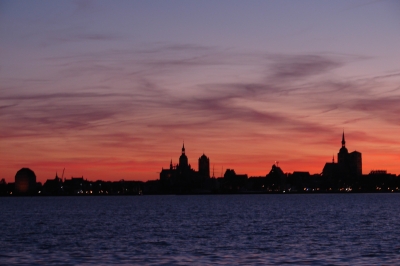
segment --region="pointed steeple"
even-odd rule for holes
[[[332,163],[334,163],[334,154],[332,157]]]
[[[188,163],[188,159],[185,153],[185,151],[184,142],[182,148],[182,153],[179,158],[179,168],[182,169],[187,169],[190,165]]]
[[[172,160],[171,158],[170,164],[170,168],[172,171],[173,167]]]
[[[344,131],[343,129],[342,140],[341,144],[342,142],[342,147],[345,147],[345,142],[346,144],[345,140]]]

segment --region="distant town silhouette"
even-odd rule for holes
[[[341,143],[336,162],[334,156],[331,162],[327,162],[324,166],[321,174],[311,174],[307,172],[294,171],[293,173],[284,173],[277,163],[273,164],[268,174],[264,176],[256,176],[250,177],[246,174],[237,174],[234,169],[227,169],[222,177],[215,177],[214,168],[210,175],[210,159],[203,153],[198,160],[198,171],[194,170],[189,163],[184,143],[183,142],[179,163],[173,164],[172,158],[169,167],[161,170],[159,179],[145,182],[141,181],[130,181],[122,180],[113,182],[100,180],[92,181],[79,177],[64,178],[64,170],[60,178],[57,173],[54,179],[48,179],[43,185],[36,181],[35,172],[28,168],[22,168],[15,174],[15,183],[6,183],[3,178],[0,182],[0,196],[35,196],[102,195],[184,194],[232,194],[241,193],[245,194],[258,193],[302,193],[373,192],[399,192],[400,182],[400,175],[390,174],[385,170],[375,170],[366,175],[362,175],[362,155],[359,151],[348,152],[346,146],[345,135],[343,131]]]

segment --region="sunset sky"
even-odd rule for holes
[[[170,160],[177,164],[183,141],[190,164],[197,171],[197,159],[205,152],[217,177],[227,168],[253,176],[267,174],[276,160],[284,172],[303,171],[321,173],[325,162],[330,162],[340,149],[343,129],[346,137],[346,146],[350,152],[356,150],[362,153],[364,175],[379,168],[400,175],[400,1],[333,1],[329,0],[253,1],[10,1],[0,0],[0,178],[13,183],[15,174],[21,167],[29,167],[35,172],[38,181],[44,182],[65,170],[64,178],[83,176],[89,180],[158,180],[160,169],[169,167]]]

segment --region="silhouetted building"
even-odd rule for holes
[[[188,158],[186,154],[184,144],[183,145],[181,154],[179,158],[179,164],[173,166],[172,160],[171,160],[169,169],[165,169],[163,168],[160,174],[161,189],[163,193],[207,193],[204,191],[208,191],[207,184],[209,177],[209,160],[208,163],[208,176],[196,171],[192,169],[189,163]],[[205,173],[205,163],[201,168]],[[208,161],[208,159],[204,154],[204,156]]]
[[[360,152],[356,151],[349,153],[345,145],[346,144],[344,131],[342,135],[341,147],[337,155],[337,163],[335,163],[333,158],[332,163],[326,163],[322,171],[322,175],[324,178],[324,183],[327,189],[334,191],[338,189],[340,190],[348,188],[355,186],[359,187],[360,178],[362,175],[362,156]]]
[[[8,195],[9,192],[7,190],[7,184],[4,178],[0,180],[0,195],[5,196],[3,195]]]
[[[391,192],[398,191],[400,186],[400,179],[394,174],[387,173],[387,171],[385,170],[373,170],[367,175],[363,177],[363,184],[365,188],[368,192]]]
[[[343,131],[342,140],[342,146],[339,151],[338,156],[338,164],[342,175],[353,178],[360,177],[362,174],[362,160],[361,153],[357,151],[353,151],[350,154],[345,146],[345,138],[344,133]]]
[[[223,180],[224,184],[223,189],[224,187],[224,192],[234,193],[237,192],[242,192],[246,190],[246,185],[248,177],[246,174],[236,174],[234,170],[232,169],[226,169]]]
[[[88,186],[89,182],[82,177],[71,177],[71,179],[66,179],[63,184],[65,193],[69,195],[85,194],[88,190]]]
[[[249,193],[265,193],[265,176],[251,176],[253,177],[249,177],[246,182],[246,188]]]
[[[46,195],[62,195],[63,193],[63,183],[62,179],[58,177],[57,172],[56,175],[54,179],[49,179],[44,183],[43,188],[43,194]]]
[[[188,163],[188,159],[185,153],[185,148],[183,143],[182,149],[182,153],[179,159],[179,164],[178,168],[182,171],[186,170],[190,168],[190,165]]]
[[[313,187],[313,184],[311,184],[311,176],[309,172],[294,171],[292,174],[288,174],[286,184],[287,182],[287,187],[288,191],[293,192],[301,192],[305,189]]]
[[[166,169],[162,168],[162,170],[160,174],[160,180],[173,179],[177,178],[179,176],[187,176],[193,173],[194,171],[191,167],[191,166],[188,162],[188,157],[186,156],[184,144],[183,145],[181,154],[179,158],[179,164],[175,165],[172,164],[172,158],[171,160],[169,169]]]
[[[281,168],[274,164],[271,168],[270,172],[266,175],[266,181],[265,186],[267,191],[272,192],[279,192],[284,190],[286,185],[286,176],[282,170]]]
[[[205,177],[210,177],[210,166],[209,159],[203,152],[203,155],[199,158],[198,163],[198,170],[199,174]]]
[[[22,168],[16,173],[15,178],[15,193],[19,195],[32,195],[36,193],[36,176],[34,172],[31,169],[27,168]]]
[[[332,161],[331,163],[327,162],[324,167],[322,171],[322,175],[327,178],[334,178],[338,176],[340,172],[339,169],[339,165],[334,161],[334,157],[332,157]]]

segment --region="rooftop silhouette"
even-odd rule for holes
[[[158,180],[144,182],[140,181],[128,181],[122,180],[113,182],[98,180],[94,182],[81,177],[63,178],[65,168],[60,179],[57,172],[54,179],[49,179],[43,184],[37,183],[35,174],[30,168],[22,168],[15,174],[15,183],[6,183],[3,179],[0,183],[0,194],[4,196],[9,195],[29,196],[36,195],[130,195],[155,194],[200,194],[223,193],[307,193],[311,192],[318,193],[347,192],[399,192],[400,182],[400,177],[389,173],[385,170],[373,170],[367,175],[362,175],[362,155],[359,151],[348,152],[344,130],[342,134],[341,146],[337,155],[337,162],[332,157],[332,162],[327,162],[323,167],[322,172],[317,174],[301,171],[286,174],[276,161],[265,176],[254,176],[250,177],[246,174],[237,174],[234,169],[227,168],[221,177],[210,176],[210,159],[204,152],[198,159],[198,170],[193,169],[191,165],[183,142],[180,155],[176,164],[171,160],[168,168],[162,168]]]

